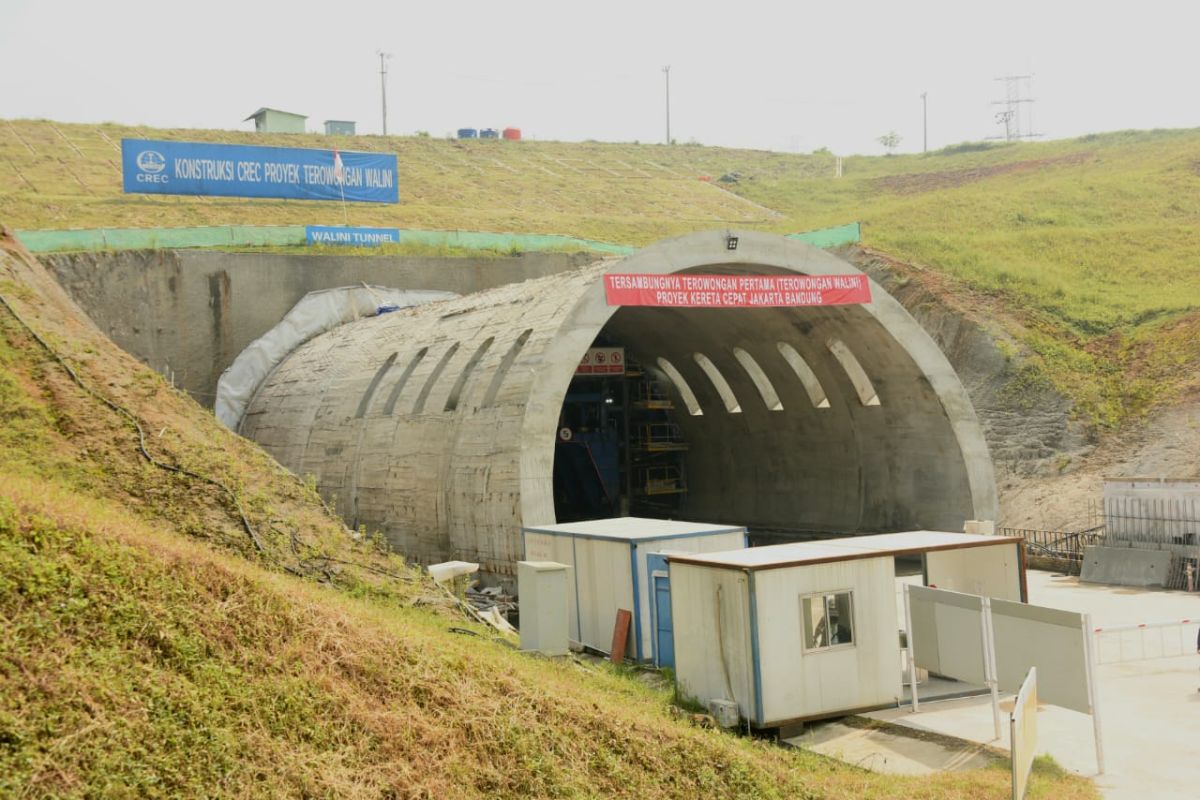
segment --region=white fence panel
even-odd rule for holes
[[[1139,623],[1128,625],[1097,627],[1093,631],[1098,663],[1103,664],[1176,657],[1195,654],[1199,648],[1200,620],[1184,619],[1178,620]]]

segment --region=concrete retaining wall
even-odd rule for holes
[[[432,289],[468,294],[495,286],[561,272],[596,260],[595,254],[529,253],[513,257],[473,258],[327,256],[165,250],[51,255],[42,257],[71,296],[115,343],[174,381],[204,405],[211,408],[219,375],[247,345],[272,327],[309,291],[365,283],[401,289]]]
[[[1131,547],[1095,547],[1086,547],[1080,580],[1085,582],[1140,587],[1163,587],[1168,582],[1172,553],[1164,550],[1154,550]]]

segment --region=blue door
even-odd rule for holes
[[[674,667],[674,649],[670,589],[668,576],[657,574],[652,576],[653,580],[655,603],[655,616],[654,633],[656,645],[656,664],[661,667]]]

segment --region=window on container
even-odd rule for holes
[[[692,357],[705,373],[720,396],[726,410],[730,413],[741,413],[740,404],[724,376],[710,359],[702,353],[696,352]]]
[[[395,407],[405,386],[416,368],[428,352],[428,347],[422,347],[415,355],[403,372],[390,393],[384,406],[383,413],[386,417],[394,413]]]
[[[828,348],[842,366],[852,383],[863,406],[880,406],[880,401],[876,391],[870,379],[861,365],[850,349],[840,339],[830,339],[827,343]]]
[[[486,353],[494,341],[494,337],[488,337],[476,350],[466,364],[455,383],[447,399],[444,410],[448,412],[456,409],[467,381],[479,362]]]
[[[359,403],[355,416],[357,418],[363,418],[367,412],[380,383],[393,365],[397,357],[398,353],[393,352],[379,368],[373,377]]]
[[[855,637],[852,594],[849,590],[808,595],[801,598],[801,615],[803,628],[804,650],[809,651],[817,651],[852,645]]]
[[[772,411],[783,411],[783,405],[771,381],[754,358],[746,351],[740,348],[734,348],[733,353],[753,382],[768,409]]]
[[[789,344],[782,342],[777,342],[777,348],[799,379],[804,387],[814,408],[829,408],[830,404],[826,394],[820,382],[808,364],[798,352]]]
[[[681,396],[688,411],[689,415],[696,416],[703,415],[703,411],[689,385],[677,368],[667,359],[660,357],[656,360],[659,367],[669,378]]]
[[[517,338],[506,352],[494,374],[483,401],[483,406],[490,406],[494,404],[499,391],[508,372],[532,333],[532,329],[527,329]]]
[[[444,353],[428,377],[418,396],[413,409],[414,414],[421,413],[430,394],[449,362],[459,348],[459,343],[455,342]]]

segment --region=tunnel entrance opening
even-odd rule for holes
[[[608,337],[599,337],[590,349],[569,386],[561,408],[554,457],[554,492],[556,517],[559,523],[622,516],[677,518],[687,489],[686,455],[689,448],[675,420],[675,403],[662,379],[626,353],[627,349]]]
[[[734,309],[623,307],[611,314],[582,357],[562,397],[557,421],[553,467],[554,514],[559,523],[628,515],[746,526],[755,545],[945,526],[943,510],[971,502],[954,434],[930,385],[921,379],[911,358],[877,321],[858,307]]]

